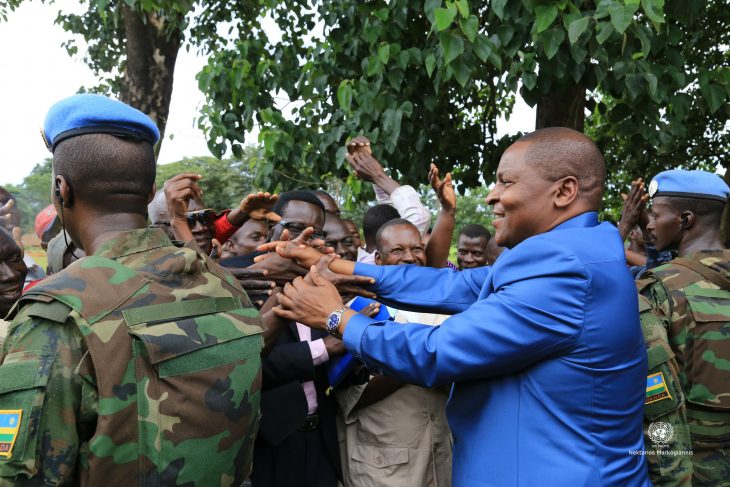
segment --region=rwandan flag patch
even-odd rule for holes
[[[22,416],[22,410],[0,410],[0,458],[10,458],[11,456],[13,447],[18,434]]]
[[[671,396],[669,392],[662,372],[661,372],[647,376],[646,397],[645,404],[650,404],[665,399],[671,399]]]

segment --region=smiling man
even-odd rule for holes
[[[7,331],[8,322],[3,320],[13,306],[20,297],[27,272],[27,267],[23,260],[21,249],[13,239],[12,235],[4,229],[0,227],[0,350]]]
[[[334,287],[313,268],[308,279],[296,280],[280,297],[277,314],[343,336],[346,348],[366,363],[369,369],[414,384],[429,386],[454,383],[448,413],[454,440],[453,484],[457,487],[492,486],[649,486],[644,458],[635,452],[643,449],[642,418],[647,359],[640,327],[634,285],[625,263],[622,242],[615,227],[597,220],[605,176],[604,160],[594,143],[581,133],[565,128],[548,128],[527,135],[505,150],[498,168],[496,185],[486,199],[493,208],[496,244],[510,248],[491,266],[457,272],[413,266],[376,267],[333,260],[330,271],[374,277],[379,302],[398,302],[419,310],[455,314],[438,328],[415,324],[407,326],[373,321],[344,307]],[[311,265],[318,257],[311,249],[299,246],[299,242],[277,244],[277,251]]]

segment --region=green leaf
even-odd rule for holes
[[[536,31],[538,34],[542,32],[548,28],[553,22],[557,16],[558,12],[557,6],[552,4],[550,5],[539,5],[535,7],[535,11],[536,21],[535,20]]]
[[[462,38],[449,32],[444,32],[439,35],[440,42],[444,53],[444,65],[448,65],[461,54],[464,52],[464,43]]]
[[[714,83],[704,83],[700,83],[701,92],[707,103],[710,113],[713,113],[719,109],[723,104],[727,95],[726,90],[722,87]]]
[[[434,70],[436,59],[435,61],[435,57],[433,53],[429,53],[426,57],[425,60],[425,64],[427,75],[430,77],[428,78],[432,77],[432,74]]]
[[[470,75],[470,70],[467,64],[462,61],[453,64],[454,76],[458,83],[463,87],[465,87],[469,79]]]
[[[568,28],[568,36],[570,44],[575,44],[583,33],[587,28],[590,21],[590,17],[585,17],[578,19],[571,22]]]
[[[611,23],[607,21],[602,21],[597,23],[596,32],[596,40],[599,44],[603,44],[611,35],[615,31]]]
[[[657,91],[657,85],[658,83],[657,78],[654,74],[650,73],[644,73],[644,77],[648,84],[649,88],[649,92],[652,97],[656,97]]]
[[[481,61],[486,62],[489,58],[490,54],[492,54],[493,48],[492,43],[488,40],[486,36],[482,34],[478,34],[473,45],[473,51]]]
[[[460,26],[462,31],[470,42],[474,42],[475,38],[477,34],[479,21],[476,16],[473,15],[460,22]]]
[[[665,0],[641,0],[641,4],[644,11],[647,16],[652,22],[657,23],[665,23],[664,12],[664,8]]]
[[[618,3],[609,8],[610,15],[612,24],[618,33],[623,34],[631,23],[635,13],[638,9],[638,5],[622,5]]]
[[[547,59],[552,59],[558,51],[559,48],[565,37],[565,34],[563,29],[559,27],[554,27],[545,32],[540,40]]]
[[[390,84],[394,89],[399,90],[401,87],[404,77],[404,71],[399,68],[388,69],[387,76],[388,80]]]
[[[340,84],[337,91],[337,99],[340,106],[342,110],[349,113],[350,112],[353,95],[352,84],[350,80],[343,80]]]
[[[491,5],[492,9],[497,16],[503,21],[504,17],[505,12],[504,12],[506,4],[507,4],[507,0],[492,0]]]
[[[437,31],[442,31],[446,29],[451,25],[455,18],[457,12],[455,7],[449,8],[443,8],[439,7],[441,8],[436,8],[434,12],[435,16],[435,23]]]
[[[378,56],[383,65],[386,65],[388,62],[390,54],[390,45],[387,43],[382,44],[378,49]]]
[[[456,0],[455,4],[459,12],[463,18],[468,18],[470,15],[469,3],[468,0]]]
[[[521,80],[524,87],[531,91],[534,89],[537,83],[537,74],[530,72],[524,72],[522,75]]]

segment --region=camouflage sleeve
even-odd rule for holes
[[[667,334],[668,323],[661,311],[653,308],[649,300],[640,295],[639,300],[640,320],[647,347],[648,367],[645,403],[644,433],[646,458],[651,479],[655,487],[691,487],[692,471],[691,443],[686,415],[685,403],[678,374],[679,370],[674,353],[669,345]]]
[[[52,312],[32,316],[23,308],[10,326],[0,362],[0,486],[51,485],[69,485],[73,481],[79,446],[76,422],[79,408],[81,381],[74,371],[81,358],[83,340],[77,327],[64,324],[65,318],[60,322],[54,318],[53,303],[44,305],[33,304],[28,307],[46,306]]]

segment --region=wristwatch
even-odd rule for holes
[[[339,332],[338,329],[341,322],[343,313],[349,308],[343,307],[332,312],[329,316],[327,320],[326,327],[326,331],[331,335],[339,339],[343,338],[342,337]]]

